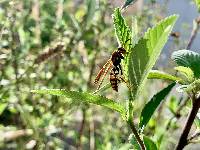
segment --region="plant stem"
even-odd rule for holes
[[[137,131],[137,129],[136,129],[134,124],[132,120],[129,119],[128,122],[129,125],[137,141],[140,146],[140,147],[142,150],[146,150],[145,146]]]
[[[193,104],[192,109],[188,117],[187,121],[183,130],[180,138],[178,143],[176,147],[176,150],[182,150],[188,143],[188,142],[187,138],[193,123],[200,107],[200,97],[196,98],[193,99]]]

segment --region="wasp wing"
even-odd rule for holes
[[[112,62],[110,58],[104,65],[98,73],[95,79],[94,83],[97,84],[100,80],[101,76],[103,76],[107,75],[105,73],[107,73],[110,67],[112,64]],[[104,75],[104,74],[105,74],[106,75]],[[106,71],[107,71],[107,72],[106,72]]]
[[[98,90],[103,82],[104,79],[106,75],[111,68],[112,66],[112,62],[110,58],[99,72],[96,77],[95,80],[95,84],[97,84],[99,82],[97,89]]]

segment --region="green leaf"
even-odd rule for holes
[[[130,28],[128,27],[126,22],[124,18],[121,14],[121,12],[119,8],[116,8],[113,15],[113,19],[114,25],[115,33],[119,46],[121,46],[125,48],[128,53],[129,51],[132,47],[130,44],[133,44],[131,43],[132,41],[132,34]]]
[[[33,90],[30,92],[41,94],[48,94],[52,95],[65,97],[70,98],[75,101],[85,102],[86,103],[90,103],[106,107],[110,109],[114,110],[118,112],[124,117],[125,115],[125,108],[123,106],[116,102],[110,99],[108,99],[105,97],[99,95],[95,95],[90,93],[85,92],[81,93],[83,92],[72,91],[68,91],[63,89],[44,89],[42,90]]]
[[[167,73],[157,70],[151,70],[148,75],[148,79],[160,79],[172,81],[181,82],[182,79]]]
[[[0,115],[1,115],[7,106],[9,104],[5,103],[1,103],[0,106]]]
[[[188,67],[178,66],[179,67],[175,67],[175,70],[179,71],[182,75],[184,75],[189,82],[193,82],[194,80],[194,75],[193,71],[189,68]]]
[[[167,41],[169,35],[177,19],[177,15],[173,15],[163,20],[153,28],[148,30],[145,34],[144,38],[141,38],[131,51],[128,58],[128,76],[131,88],[132,95],[136,100],[139,95],[141,90],[142,90],[144,83],[145,83],[150,70],[151,70],[158,58],[160,54],[162,49]]]
[[[122,9],[126,8],[128,6],[137,1],[138,0],[126,0],[123,6],[122,5]]]
[[[153,142],[149,137],[145,136],[143,138],[146,149],[147,150],[157,150],[157,147],[155,143],[154,144],[154,140]]]
[[[168,107],[172,114],[173,113],[175,115],[178,104],[178,100],[177,99],[175,96],[171,96],[168,104]]]
[[[200,10],[200,0],[194,0],[198,9],[199,12]]]
[[[198,130],[200,130],[200,118],[197,113],[197,117],[195,119],[195,124]]]
[[[122,47],[126,49],[127,53],[128,54],[131,49],[133,45],[132,44],[132,34],[130,28],[128,27],[126,22],[124,18],[121,14],[121,12],[119,8],[116,8],[113,15],[113,19],[114,25],[115,33],[118,43],[119,47]],[[128,81],[128,70],[127,65],[126,65],[128,60],[127,59],[127,55],[125,55],[125,57],[122,63],[123,68],[126,81],[127,79]]]
[[[149,102],[145,105],[141,113],[139,127],[141,128],[139,129],[143,129],[146,126],[156,109],[158,107],[162,100],[164,100],[167,95],[168,95],[171,90],[175,85],[177,83],[173,83],[167,86],[167,87],[163,89],[153,96]]]
[[[173,52],[171,57],[173,61],[174,60],[177,64],[177,65],[181,66],[188,67],[193,71],[194,75],[195,78],[199,78],[200,76],[200,54],[189,50],[180,50]]]
[[[88,28],[92,21],[96,10],[96,0],[88,0],[87,3],[87,13],[85,19],[86,17],[85,21],[86,19],[86,27]]]

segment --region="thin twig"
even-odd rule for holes
[[[195,99],[193,99],[193,105],[190,113],[188,117],[187,121],[183,130],[180,138],[178,143],[176,147],[176,150],[182,150],[188,143],[188,142],[187,138],[193,123],[200,107],[200,97],[199,97]]]
[[[200,27],[200,17],[199,17],[195,19],[194,23],[193,28],[190,39],[186,48],[187,49],[189,50],[190,49],[193,42],[196,37],[197,34]]]

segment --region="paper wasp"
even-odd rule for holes
[[[120,81],[126,81],[121,77],[119,77],[120,74],[123,75],[121,64],[121,60],[124,59],[124,54],[126,54],[126,50],[123,47],[119,47],[118,50],[114,51],[111,56],[109,60],[108,60],[102,68],[97,75],[95,79],[95,82],[93,83],[97,84],[99,82],[97,89],[98,90],[103,82],[104,79],[107,73],[110,71],[110,82],[113,90],[117,91],[118,93],[118,85]]]

